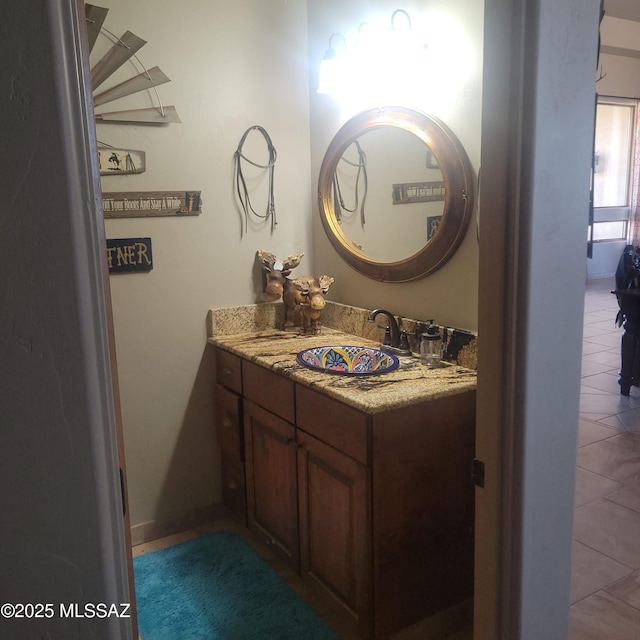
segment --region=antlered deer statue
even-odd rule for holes
[[[258,250],[257,255],[266,277],[264,291],[264,297],[272,302],[282,297],[285,310],[285,327],[300,324],[303,333],[318,334],[320,325],[319,320],[320,313],[325,305],[324,295],[334,281],[332,277],[324,275],[318,278],[310,276],[303,276],[292,280],[288,278],[291,272],[300,262],[304,254],[296,254],[287,257],[283,262],[277,259],[275,255],[268,251]]]
[[[288,322],[290,314],[289,308],[292,314],[297,307],[300,313],[302,333],[317,334],[320,330],[320,324],[319,319],[321,310],[326,306],[324,296],[334,281],[333,277],[323,275],[318,278],[310,276],[304,276],[285,283],[284,299]]]
[[[283,262],[277,259],[273,253],[262,250],[258,250],[257,255],[265,274],[264,297],[270,301],[274,301],[283,297],[284,286],[285,282],[293,269],[299,265],[304,254],[302,253],[289,256]]]

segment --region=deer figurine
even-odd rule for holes
[[[297,309],[300,315],[302,333],[314,335],[320,332],[320,324],[319,319],[321,311],[326,305],[324,297],[334,280],[332,276],[323,275],[319,277],[303,276],[292,280],[288,280],[285,284],[284,297],[287,322]]]
[[[277,259],[273,253],[262,250],[257,250],[257,256],[265,275],[265,282],[263,294],[265,298],[270,301],[274,301],[283,297],[285,282],[293,269],[299,265],[304,254],[302,253],[289,256],[283,262]]]

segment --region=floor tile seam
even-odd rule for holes
[[[603,346],[602,350],[595,351],[590,353],[582,354],[581,358],[587,358],[593,356],[599,357],[603,354],[620,357],[620,348],[616,345],[615,347],[603,345],[598,346]],[[598,343],[589,343],[591,345]]]
[[[572,607],[595,595],[600,592],[605,592],[608,596],[620,600],[616,596],[607,591],[606,592],[606,588],[614,584],[619,580],[623,579],[628,576],[635,570],[631,570],[631,572],[624,575],[611,582],[606,584],[605,586],[601,586],[572,602],[570,606]],[[624,604],[628,604],[623,602]]]
[[[600,416],[595,420],[604,420],[608,419],[613,416],[608,416],[603,414],[599,414],[595,412],[585,412],[579,414],[580,419],[587,420],[594,420],[594,418],[590,418],[587,416],[595,416],[593,415]],[[601,426],[609,426],[603,423],[602,422]],[[621,433],[624,430],[620,429]],[[616,428],[614,427],[608,427],[611,428]]]
[[[600,371],[595,373],[588,373],[584,375],[581,374],[580,378],[587,377],[593,375],[597,375],[603,373],[609,373],[612,375],[617,375],[621,365],[612,365],[607,363],[599,362],[595,362],[587,359],[587,364],[595,364],[607,367],[604,371]],[[589,354],[581,356],[581,365],[583,364],[582,360],[583,361],[589,357],[589,355],[595,355],[593,354]],[[603,353],[602,351],[597,353]]]
[[[583,375],[580,378],[580,384],[596,390],[602,391],[608,394],[619,396],[620,394],[619,390],[613,391],[599,387],[593,386],[593,384],[588,384],[589,380],[588,379],[592,377],[604,375],[609,375],[616,379],[616,384],[618,384],[618,390],[620,385],[617,383],[618,371],[617,369],[613,370],[609,370]]]
[[[579,505],[574,506],[574,517],[575,515],[575,511],[582,508],[583,507],[590,505],[599,500],[604,498],[605,496],[610,494],[600,494],[595,497],[586,501]],[[613,491],[610,493],[614,493],[623,490],[621,489],[617,489]]]
[[[604,332],[602,333],[598,333],[591,336],[587,336],[583,335],[582,337],[582,341],[591,344],[599,345],[609,349],[614,348],[612,345],[600,342],[596,339],[601,339],[606,336],[606,338],[610,336],[609,332]]]
[[[592,376],[599,376],[603,374],[603,373],[609,376],[617,376],[619,371],[619,367],[617,367],[613,369],[606,369],[603,371],[599,371],[596,373],[588,373],[583,376],[580,376],[580,384],[584,384],[581,381]],[[607,391],[607,393],[613,393],[613,395],[620,395],[620,393],[615,393],[611,391]],[[606,389],[602,389],[602,391],[606,391]],[[599,364],[601,363],[596,363]]]
[[[624,479],[614,478],[610,476],[607,476],[588,468],[581,465],[577,462],[576,466],[585,471],[589,471],[589,472],[599,476],[603,479],[616,482],[620,484],[625,484]],[[629,477],[629,478],[637,474],[637,472],[633,472]],[[598,497],[593,501],[597,501]],[[581,505],[581,507],[576,507],[579,508],[586,505]],[[590,444],[595,444],[594,442]],[[589,445],[584,445],[587,446]]]
[[[604,336],[622,336],[624,330],[615,328],[614,330],[604,327],[597,326],[598,323],[592,323],[590,324],[586,323],[582,325],[583,330],[581,336],[582,341],[592,343],[594,338],[600,338]]]
[[[599,423],[603,420],[605,420],[621,414],[622,413],[628,413],[626,412],[620,412],[608,413],[605,411],[598,412],[596,411],[587,411],[583,413],[580,413],[580,417],[583,419],[592,420],[588,418],[582,418],[583,414],[593,414],[602,416],[595,422]],[[600,424],[600,426],[607,426],[610,428],[616,428],[605,424]]]
[[[613,364],[597,360],[589,357],[597,354],[589,354],[589,355],[581,357],[581,372],[585,367],[592,367],[596,368],[603,367],[608,367],[603,371],[598,371],[595,373],[591,373],[581,374],[580,378],[587,377],[601,373],[608,373],[612,370],[619,371],[621,365]]]
[[[583,323],[583,328],[594,328],[601,329],[608,333],[617,333],[618,329],[616,329],[614,324],[615,316],[610,319],[612,320],[607,319],[587,320]],[[605,324],[609,324],[610,321],[613,328],[611,329],[606,326],[599,326]]]
[[[631,451],[635,453],[640,457],[640,452],[635,449],[613,442],[610,443],[610,444],[628,451]],[[606,441],[615,438],[622,434],[618,433],[618,434],[607,437],[601,440],[597,442]],[[625,431],[622,433],[631,433],[631,435],[636,435],[640,438],[640,433],[630,432]]]
[[[608,597],[615,600],[620,604],[622,608],[628,607],[636,611],[640,612],[640,608],[634,606],[628,602],[621,599],[615,595],[611,593],[604,588],[599,589],[608,595]]]
[[[602,591],[602,589],[597,589],[596,591],[592,592],[591,592],[580,598],[572,602],[571,601],[570,609],[577,605],[581,603],[588,598],[591,597],[596,594],[600,591]]]
[[[608,496],[624,491],[624,489],[620,489],[618,490],[601,496],[601,499],[606,500],[608,502],[624,509],[628,512],[636,516],[640,517],[640,512],[632,508],[612,500],[610,500]],[[636,568],[640,570],[640,566]]]
[[[599,549],[597,549],[586,543],[573,537],[573,541],[585,547],[591,551],[606,558],[623,567],[628,570],[624,575],[617,578],[613,580],[605,586],[609,586],[622,579],[639,570],[634,568],[628,564],[610,556]],[[606,587],[601,586],[596,590],[601,590]]]
[[[616,579],[606,585],[609,586],[614,583],[628,576],[638,570],[640,567],[635,568],[627,563],[620,560],[604,552],[600,549],[597,549],[588,544],[583,541],[576,538],[574,532],[573,541],[578,543],[586,547],[590,550],[617,564],[622,566],[629,570],[628,572]],[[603,590],[604,587],[600,586],[598,590]]]
[[[629,402],[629,407],[619,411],[612,415],[622,415],[628,413],[635,412],[640,410],[640,399],[636,396],[622,396],[621,399],[622,402]],[[609,394],[620,398],[620,394],[614,394]],[[602,395],[600,394],[591,394],[587,393],[584,395]]]
[[[610,415],[604,417],[599,419],[599,421],[610,418],[614,416],[620,416],[621,418],[627,414],[631,414],[633,412],[640,412],[640,405],[639,407],[635,407],[624,411],[620,411]],[[621,430],[626,431],[624,428]],[[610,428],[616,428],[615,426]],[[594,412],[588,412],[591,413],[596,413]],[[640,421],[640,414],[639,416],[638,415]],[[606,426],[611,426],[609,425],[603,425]]]
[[[612,396],[616,398],[620,396],[620,394],[602,389],[597,388],[581,382],[581,386],[587,387],[588,391],[581,391],[579,395],[589,395],[594,396],[592,395],[603,396]]]
[[[609,424],[605,424],[602,420],[605,420],[613,416],[609,416],[602,418],[598,419],[597,424],[601,425],[600,426],[612,429],[618,432],[616,435],[619,435],[623,433],[628,432],[624,427],[620,426],[614,426]],[[620,415],[618,414],[613,414],[616,415]]]
[[[613,348],[602,350],[581,355],[581,359],[590,362],[594,362],[598,364],[609,364],[607,363],[603,363],[593,359],[594,358],[599,358],[603,354],[617,358],[621,358],[620,352]]]
[[[600,496],[594,500],[584,504],[578,507],[574,508],[574,519],[577,511],[585,507],[593,504],[599,500],[606,500],[609,504],[614,505],[619,508],[624,510],[627,514],[635,517],[636,518],[640,518],[640,512],[608,499],[606,496],[612,494],[616,492],[611,492],[610,494],[605,494]],[[624,485],[624,481],[616,480],[616,482],[619,482]],[[634,568],[635,569],[640,569],[640,565]],[[620,488],[617,492],[618,492],[623,490]],[[616,561],[620,562],[619,560]]]
[[[589,418],[580,418],[580,420],[585,420],[583,421],[588,422],[592,425],[599,426],[597,427],[601,427],[604,425],[602,425],[597,421],[593,420]],[[614,428],[612,427],[606,427],[612,429]]]
[[[581,469],[599,477],[602,480],[613,481],[619,484],[624,484],[624,483],[616,479],[603,475],[603,474],[585,467],[583,467],[578,463],[576,463],[576,467],[578,467]],[[608,495],[608,493],[613,493],[622,489],[618,488],[614,490],[603,495]],[[594,501],[598,499],[599,498],[595,498]],[[637,475],[636,473],[631,475]],[[584,445],[587,446],[589,445]],[[585,505],[580,505],[583,506]]]
[[[574,519],[575,517],[575,511],[584,507],[591,505],[599,500],[606,499],[610,495],[623,491],[626,486],[620,487],[613,490],[605,493],[599,494],[595,497],[591,498],[579,505],[574,506]],[[614,504],[619,504],[612,501],[608,500]],[[612,480],[609,478],[604,478],[607,480]],[[624,484],[623,482],[618,484]]]

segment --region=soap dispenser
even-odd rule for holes
[[[420,359],[423,364],[432,368],[441,366],[443,347],[439,327],[433,324],[433,320],[430,320],[425,332],[421,334],[420,353]]]

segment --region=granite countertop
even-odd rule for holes
[[[209,342],[250,361],[279,373],[295,382],[320,391],[324,394],[367,413],[372,414],[461,393],[476,389],[477,371],[456,365],[450,365],[434,369],[422,365],[418,357],[400,357],[400,365],[397,370],[386,374],[356,376],[331,374],[312,370],[298,363],[296,359],[297,353],[306,348],[333,344],[356,345],[378,347],[379,343],[331,328],[322,327],[321,334],[314,336],[300,335],[294,331],[282,331],[271,329],[214,335],[209,338]]]

